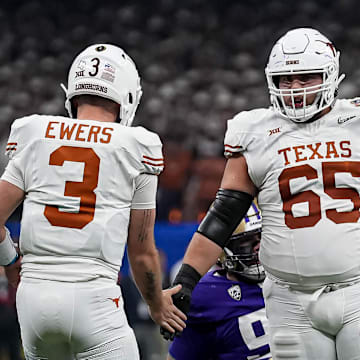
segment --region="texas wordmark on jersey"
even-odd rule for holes
[[[225,156],[230,157],[239,152],[243,154],[247,162],[249,175],[259,192],[258,201],[262,212],[263,222],[260,258],[269,275],[289,283],[307,287],[315,287],[330,283],[356,280],[360,278],[360,228],[358,223],[360,202],[360,144],[359,140],[360,126],[360,111],[358,99],[336,101],[332,111],[314,122],[297,124],[279,116],[271,109],[260,109],[240,113],[228,122],[228,128],[225,138]]]

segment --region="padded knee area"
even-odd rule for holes
[[[301,341],[299,335],[294,334],[287,330],[281,330],[276,333],[272,338],[271,346],[271,351],[274,359],[303,359],[302,355],[302,348]]]

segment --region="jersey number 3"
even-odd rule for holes
[[[283,170],[279,178],[279,188],[283,204],[283,210],[285,214],[285,222],[288,227],[292,229],[310,227],[314,226],[320,221],[321,217],[320,197],[313,191],[309,190],[295,194],[291,194],[290,187],[290,180],[303,177],[309,180],[318,179],[318,171],[309,165],[302,165]],[[333,199],[345,199],[350,200],[353,204],[353,210],[348,212],[340,212],[335,209],[327,209],[325,212],[327,218],[337,224],[346,223],[354,223],[358,221],[359,217],[360,198],[357,190],[353,188],[336,187],[335,178],[335,173],[349,173],[354,177],[360,177],[360,162],[346,161],[344,162],[322,162],[322,168],[324,192]],[[292,206],[307,201],[309,209],[309,216],[294,217],[292,210]]]
[[[95,212],[96,196],[94,191],[98,184],[98,180],[100,159],[92,148],[86,148],[67,146],[61,146],[50,154],[49,165],[59,166],[63,166],[65,161],[76,162],[84,162],[83,182],[66,181],[64,194],[65,196],[80,197],[80,203],[79,212],[75,213],[60,211],[57,206],[45,205],[44,215],[53,226],[57,226],[81,229],[93,220]]]

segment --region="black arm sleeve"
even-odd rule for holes
[[[197,232],[205,236],[223,248],[226,246],[230,237],[240,222],[246,214],[253,200],[253,196],[247,193],[241,191],[224,189],[219,189],[216,195],[216,198],[205,217],[200,224]]]

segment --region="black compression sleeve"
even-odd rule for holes
[[[216,195],[216,198],[205,217],[200,224],[197,232],[205,236],[223,248],[226,246],[230,237],[240,222],[246,214],[253,200],[253,196],[247,193],[241,191],[224,189],[219,189]]]

